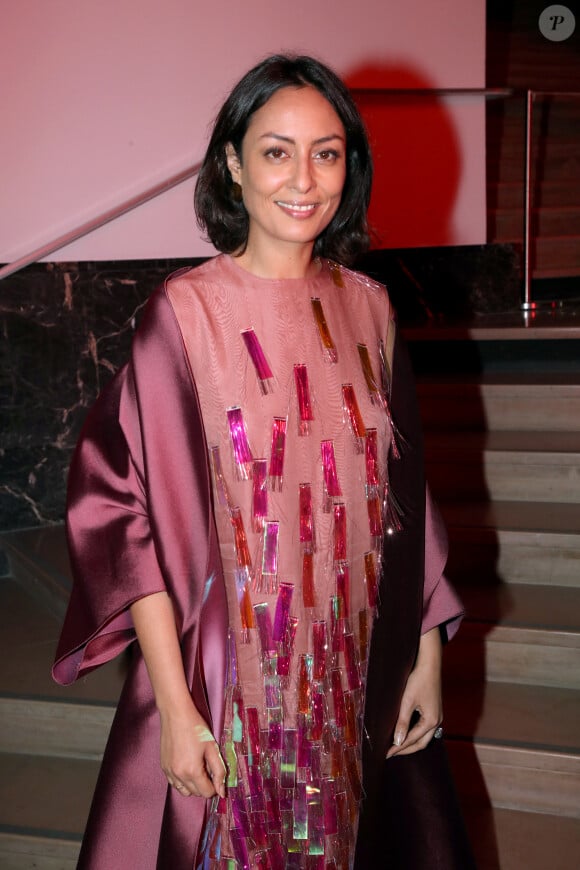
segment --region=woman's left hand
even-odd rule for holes
[[[410,754],[425,748],[433,737],[436,730],[442,721],[441,670],[442,647],[439,628],[437,627],[421,636],[416,664],[409,676],[402,698],[398,719],[395,728],[393,745],[388,752],[386,757]],[[419,715],[418,721],[410,728],[411,718],[416,711]]]

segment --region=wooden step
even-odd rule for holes
[[[5,553],[11,568],[12,576],[18,579],[23,587],[57,618],[58,622],[62,624],[72,584],[64,523],[46,527],[20,530],[0,534],[0,548]]]
[[[522,164],[520,176],[509,180],[488,176],[487,190],[488,202],[488,208],[516,208],[521,207],[524,201],[524,188],[523,179],[524,173]],[[578,203],[578,191],[575,185],[565,179],[557,180],[543,181],[541,185],[535,183],[533,189],[533,199],[537,207],[540,203],[542,207],[575,207]]]
[[[550,375],[545,377],[519,375],[515,378],[508,376],[489,376],[483,381],[465,378],[447,378],[434,381],[423,379],[418,382],[418,394],[423,423],[426,429],[459,429],[551,431],[580,431],[580,381],[578,376],[566,375]]]
[[[61,621],[46,609],[44,605],[19,582],[12,577],[2,579],[0,585],[0,696],[11,698],[22,697],[29,699],[63,699],[70,702],[112,705],[116,704],[126,672],[126,666],[122,657],[96,670],[69,687],[60,686],[53,681],[51,675],[52,662],[61,627]]]
[[[580,275],[580,237],[573,235],[563,236],[539,237],[534,237],[531,254],[531,264],[533,272],[533,277],[555,277],[573,275]],[[504,237],[497,233],[494,241],[502,243],[514,243],[522,240],[522,233],[511,234],[507,233]]]
[[[5,870],[28,870],[35,867],[44,870],[74,870],[99,767],[97,762],[48,757],[0,753],[0,866]]]
[[[509,502],[454,502],[440,504],[450,537],[450,551],[447,572],[451,578],[460,583],[500,582],[580,587],[580,506],[572,504]]]
[[[464,800],[463,811],[478,870],[557,870],[576,870],[580,853],[580,820],[548,814],[524,812],[489,806],[483,803]]]
[[[427,475],[435,497],[453,499],[486,497],[492,500],[554,502],[580,502],[580,433],[523,431],[467,432],[428,433],[425,452]]]
[[[466,616],[459,635],[446,651],[446,673],[459,679],[467,673],[480,674],[483,670],[487,680],[573,689],[580,689],[580,589],[550,586],[491,584],[482,583],[478,585],[459,585],[458,590],[466,608]]]
[[[540,106],[535,106],[533,114],[532,141],[537,143],[540,138],[548,141],[567,142],[572,143],[577,140],[580,133],[580,106],[563,103],[555,104],[544,109]],[[524,126],[524,111],[492,115],[488,111],[486,117],[486,137],[489,151],[490,147],[496,149],[507,143],[512,143],[516,146],[521,144],[523,154]]]
[[[518,123],[525,117],[525,98],[523,94],[505,99],[489,100],[486,105],[486,112],[489,119],[503,118],[506,122]],[[534,108],[538,109],[540,115],[543,108],[548,111],[550,120],[554,117],[572,120],[580,116],[580,98],[569,96],[559,96],[555,97],[543,97],[540,102],[536,102]]]
[[[570,154],[562,145],[563,156],[552,159],[548,166],[539,157],[531,163],[534,185],[538,187],[546,181],[557,182],[566,182],[577,189],[580,179],[580,148]],[[514,154],[499,162],[491,163],[489,167],[489,176],[492,180],[502,182],[514,182],[523,181],[524,169],[524,153],[520,156]],[[536,173],[542,174],[542,180],[538,179]],[[553,145],[554,150],[558,150],[558,145]]]
[[[531,214],[531,221],[532,231],[535,237],[580,235],[580,207],[570,206],[535,207]],[[521,238],[523,230],[523,208],[519,207],[511,209],[496,209],[494,215],[494,234],[501,237]],[[580,189],[578,198],[580,201]]]
[[[102,705],[87,703],[77,704],[60,699],[42,700],[19,697],[0,696],[0,752],[95,760],[101,760],[115,711],[114,705]]]
[[[544,586],[528,584],[482,583],[478,584],[468,583],[459,587],[460,594],[466,610],[466,618],[476,622],[494,626],[500,624],[506,627],[562,632],[580,632],[580,587],[560,587],[552,585]]]
[[[493,625],[466,620],[460,632],[449,649],[447,667],[450,674],[458,677],[466,673],[484,672],[489,681],[580,690],[580,631],[562,631]]]
[[[580,714],[580,692],[562,689],[504,683],[484,682],[484,674],[479,674],[463,681],[446,681],[444,691],[444,727],[460,793],[471,800],[481,800],[487,795],[492,805],[542,813],[553,813],[573,818],[580,818],[580,743],[578,725]]]
[[[571,136],[564,139],[548,134],[542,133],[541,137],[537,135],[532,136],[530,153],[533,172],[539,175],[539,183],[546,179],[562,177],[558,174],[563,166],[576,167],[576,162],[580,156],[580,147],[577,140]],[[487,167],[491,178],[502,177],[497,173],[507,166],[514,167],[523,167],[523,151],[517,137],[504,137],[498,142],[499,146],[492,156],[488,154]],[[570,175],[570,183],[580,180],[572,171]],[[552,169],[556,173],[552,177]]]
[[[76,839],[69,838],[50,832],[23,831],[18,829],[14,830],[6,830],[0,824],[0,866],[5,870],[63,870],[74,870],[77,866],[80,844]]]

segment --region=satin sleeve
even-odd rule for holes
[[[73,579],[73,587],[53,667],[53,677],[59,683],[68,684],[114,657],[136,638],[129,606],[143,596],[163,591],[166,587],[158,561],[151,531],[143,479],[143,461],[138,409],[130,366],[125,366],[100,395],[86,422],[70,468],[67,501],[67,536]]]
[[[425,508],[425,577],[423,593],[423,611],[421,633],[424,634],[436,626],[440,626],[447,640],[451,640],[458,630],[464,611],[461,600],[444,573],[448,552],[448,542],[446,530],[440,513],[432,498],[427,485]]]

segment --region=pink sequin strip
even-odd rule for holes
[[[342,273],[340,265],[334,262],[330,261],[329,266],[333,280],[336,286],[340,288],[344,288],[344,282]]]
[[[304,552],[314,552],[314,527],[311,484],[307,483],[303,483],[299,485],[299,514],[300,542]]]
[[[335,722],[340,729],[346,725],[346,712],[342,682],[341,673],[339,669],[333,669],[331,675],[331,682]]]
[[[230,513],[231,520],[234,531],[234,542],[237,564],[238,568],[244,568],[251,570],[252,563],[240,508],[235,506]]]
[[[288,677],[290,670],[290,665],[299,618],[293,616],[289,616],[285,635],[282,639],[281,647],[281,651],[278,655],[276,668],[279,676]]]
[[[354,439],[357,452],[362,453],[364,449],[364,438],[366,434],[366,430],[358,404],[353,385],[348,383],[342,385],[343,403],[344,409],[347,416]]]
[[[273,634],[273,640],[280,643],[286,638],[289,624],[290,609],[294,588],[293,584],[285,583],[281,583],[279,587],[274,621]]]
[[[365,581],[367,589],[368,603],[370,608],[373,609],[378,605],[378,586],[377,573],[375,559],[375,554],[372,552],[368,552],[364,554],[365,574]]]
[[[281,417],[275,417],[273,421],[271,443],[271,453],[269,469],[269,477],[272,490],[281,491],[283,482],[283,473],[285,452],[287,420]]]
[[[265,521],[263,528],[261,546],[261,557],[259,560],[257,569],[254,573],[253,578],[253,588],[255,592],[262,594],[272,594],[276,592],[278,587],[278,555],[279,521]]]
[[[310,430],[310,421],[314,420],[314,417],[311,400],[307,368],[305,364],[296,364],[294,367],[294,374],[297,396],[299,416],[298,425],[298,432],[300,436],[308,435]]]
[[[313,560],[313,556],[312,552],[306,551],[303,554],[302,579],[303,601],[304,607],[315,607]]]
[[[364,344],[358,343],[357,347],[363,373],[369,394],[372,403],[380,407],[384,406],[384,400],[373,370],[368,347]]]
[[[232,504],[223,470],[221,459],[220,450],[218,446],[212,446],[210,452],[212,471],[219,504],[230,512]]]
[[[248,719],[248,732],[249,738],[248,742],[249,758],[248,762],[250,766],[259,765],[261,753],[260,750],[260,730],[258,710],[254,707],[248,707],[246,711]]]
[[[380,483],[378,457],[378,447],[377,430],[374,428],[369,428],[366,433],[365,448],[366,484],[368,488],[378,487]]]
[[[260,532],[263,528],[264,521],[268,510],[268,491],[267,487],[268,469],[268,461],[265,459],[256,459],[253,463],[253,471],[252,475],[253,479],[252,516],[253,528],[255,532]]]
[[[367,662],[369,638],[368,615],[368,611],[365,609],[359,611],[359,648],[360,662]]]
[[[317,326],[323,349],[327,358],[335,364],[338,360],[338,354],[327,323],[324,313],[321,300],[318,298],[311,298],[312,308]]]
[[[342,492],[338,477],[334,449],[334,444],[332,440],[325,440],[321,442],[321,449],[323,469],[323,474],[325,497],[325,502],[324,506],[327,511],[331,510],[332,498],[341,496]]]
[[[402,530],[403,526],[401,520],[403,516],[403,511],[394,494],[387,479],[385,486],[384,504],[385,508],[385,525],[389,535]]]
[[[346,560],[347,556],[347,534],[346,511],[346,507],[344,503],[334,503],[333,513],[334,511],[334,561],[338,562]]]
[[[322,620],[317,620],[312,623],[313,637],[313,676],[315,680],[323,680],[326,674],[326,655],[328,646],[327,629],[326,621]]]
[[[361,682],[356,653],[354,634],[350,633],[344,634],[344,655],[349,689],[352,691],[361,688]]]
[[[399,459],[401,454],[401,450],[399,446],[399,439],[404,446],[405,440],[399,432],[392,417],[389,404],[391,395],[391,380],[392,376],[385,350],[384,344],[381,340],[379,343],[379,355],[381,367],[382,394],[384,402],[383,405],[389,425],[391,433],[390,454],[393,459]]]
[[[310,705],[312,685],[312,672],[313,658],[311,654],[303,654],[299,656],[299,671],[298,694],[298,712],[307,715],[310,713]]]
[[[338,834],[338,821],[336,803],[336,783],[333,778],[323,779],[322,786],[322,798],[324,818],[324,829],[327,836]]]
[[[236,406],[226,410],[228,420],[229,430],[235,468],[238,479],[243,480],[249,479],[251,475],[253,458],[248,439],[247,432],[241,408]]]
[[[340,652],[344,647],[344,626],[345,622],[344,615],[344,599],[341,595],[331,596],[331,608],[330,612],[331,622],[331,649],[333,653]]]
[[[384,343],[381,339],[379,342],[379,356],[381,368],[381,381],[384,395],[390,398],[392,379],[391,369],[387,359]]]
[[[246,571],[237,569],[235,576],[238,600],[240,612],[241,626],[241,638],[244,643],[249,643],[249,629],[255,628],[254,615],[251,600],[248,576]]]
[[[377,493],[367,499],[367,506],[368,512],[370,533],[375,547],[379,544],[382,536],[382,515],[381,502]]]
[[[263,659],[266,659],[275,652],[275,645],[273,639],[273,633],[271,617],[269,607],[267,603],[261,603],[254,606],[255,620],[259,636]]]
[[[346,562],[341,562],[337,564],[336,573],[336,578],[337,596],[341,601],[341,611],[344,617],[348,618],[350,615],[350,578],[349,567]]]
[[[242,336],[251,359],[254,365],[261,390],[264,395],[272,391],[273,374],[271,370],[259,341],[253,329],[242,330]]]

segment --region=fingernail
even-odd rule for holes
[[[394,745],[398,747],[399,745],[400,747],[404,740],[404,734],[401,732],[397,732],[394,737]]]

